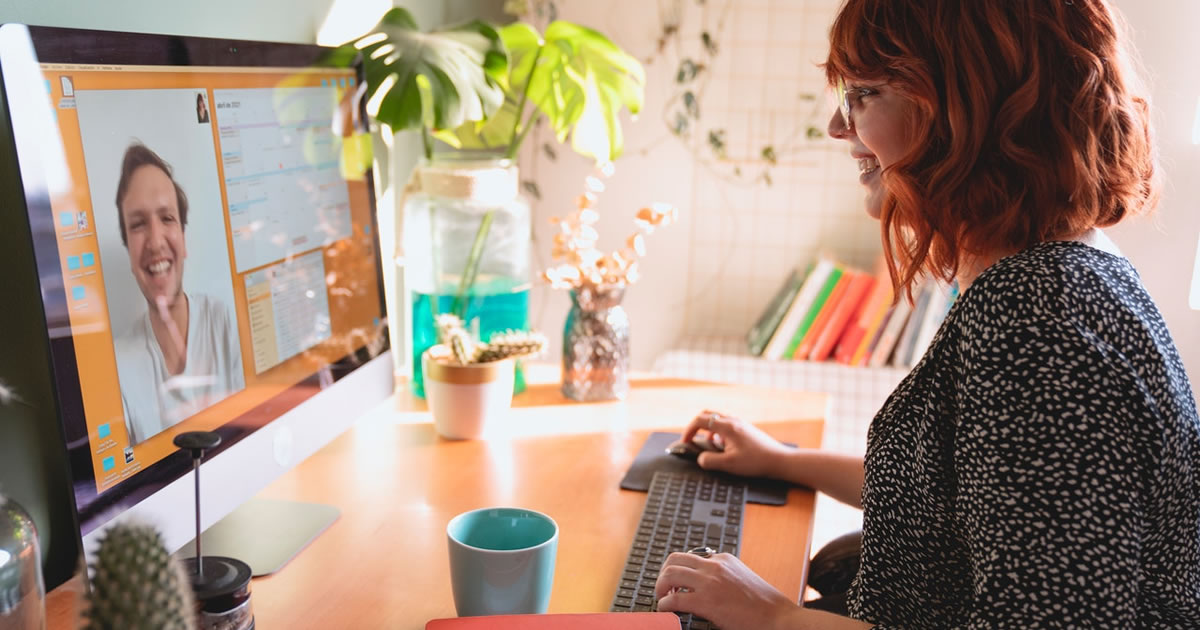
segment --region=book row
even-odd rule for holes
[[[832,359],[846,365],[912,367],[917,363],[929,345],[957,296],[957,285],[926,280],[914,291],[911,303],[905,295],[896,301],[886,266],[880,263],[873,274],[822,256],[806,266],[793,269],[782,286],[778,289],[747,336],[749,351],[764,358],[821,361]]]

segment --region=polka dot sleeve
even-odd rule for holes
[[[963,354],[962,400],[952,458],[957,487],[953,508],[965,539],[973,596],[968,618],[969,627],[1135,627],[1139,585],[1136,576],[1145,528],[1145,498],[1141,494],[1157,450],[1145,427],[1162,426],[1153,402],[1117,351],[1096,344],[1070,323],[1051,316],[1022,321],[1001,321],[991,334],[975,337]]]
[[[888,628],[1200,628],[1200,424],[1194,394],[1165,323],[1128,261],[1077,242],[1043,243],[993,264],[956,302],[919,363],[897,387],[871,424],[864,464],[862,563],[847,598],[851,616]]]

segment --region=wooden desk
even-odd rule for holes
[[[266,488],[259,496],[328,503],[340,507],[342,517],[278,573],[252,582],[256,618],[261,628],[423,628],[428,619],[454,616],[444,527],[455,514],[478,507],[510,504],[550,514],[560,526],[560,540],[550,612],[595,612],[609,609],[646,495],[618,489],[620,480],[651,429],[677,430],[706,407],[758,421],[771,435],[805,446],[819,446],[826,408],[825,395],[648,377],[635,379],[628,401],[586,404],[565,401],[546,373],[530,370],[534,384],[516,399],[507,424],[480,441],[446,441],[436,436],[422,402],[402,394],[368,414],[351,429]],[[747,506],[741,558],[776,587],[798,600],[805,581],[814,496],[809,490],[793,489],[787,507]],[[72,629],[80,586],[77,580],[53,591],[48,598],[49,629]]]

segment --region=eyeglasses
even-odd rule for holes
[[[852,101],[861,99],[865,96],[877,93],[875,89],[871,88],[859,87],[848,88],[843,78],[839,77],[832,87],[832,94],[843,120],[846,129],[851,130],[855,127],[851,118],[852,108]]]

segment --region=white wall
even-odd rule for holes
[[[1142,59],[1151,88],[1157,135],[1165,181],[1164,195],[1158,211],[1150,220],[1128,221],[1108,232],[1139,270],[1144,283],[1161,310],[1182,356],[1194,390],[1200,389],[1200,312],[1189,308],[1188,293],[1200,226],[1200,146],[1192,143],[1193,126],[1200,109],[1200,64],[1195,60],[1200,53],[1200,41],[1196,37],[1196,30],[1200,25],[1200,3],[1193,0],[1117,0],[1116,4],[1123,11]]]
[[[844,147],[817,147],[775,170],[774,186],[740,186],[723,180],[729,165],[705,165],[665,132],[663,113],[680,56],[670,49],[647,67],[647,100],[642,116],[625,127],[628,153],[616,162],[617,171],[601,201],[601,234],[613,244],[629,232],[628,216],[650,200],[672,201],[683,209],[681,224],[650,236],[643,280],[629,291],[625,304],[632,320],[634,367],[648,368],[659,353],[676,344],[682,336],[704,333],[740,334],[749,328],[788,269],[825,247],[857,264],[869,266],[878,245],[878,232],[861,213],[861,195]],[[1200,312],[1189,309],[1187,291],[1200,225],[1200,148],[1190,142],[1200,96],[1200,47],[1193,33],[1200,22],[1200,3],[1193,0],[1116,0],[1130,24],[1150,79],[1166,187],[1159,211],[1150,220],[1129,220],[1109,233],[1135,265],[1170,327],[1193,384],[1200,384]],[[839,0],[737,0],[735,10],[721,16],[721,0],[709,0],[711,11],[704,25],[694,24],[697,3],[684,2],[683,42],[692,41],[701,26],[710,30],[726,25],[718,59],[735,67],[711,69],[724,77],[713,86],[729,94],[705,99],[722,126],[751,137],[764,130],[754,127],[788,100],[788,88],[809,90],[819,78],[808,72],[824,53],[828,27]],[[640,59],[654,55],[666,6],[632,0],[599,3],[565,0],[558,3],[561,16],[597,28]],[[537,263],[545,266],[551,234],[546,218],[568,211],[590,168],[586,161],[561,147],[556,165],[536,154],[547,135],[526,143],[522,157],[523,177],[537,176],[545,199],[535,209]],[[565,293],[542,288],[534,293],[532,323],[549,334],[555,345],[548,356],[556,358],[568,302]],[[757,36],[746,28],[765,12],[769,18]],[[747,169],[756,167],[751,158],[741,164]],[[749,112],[749,121],[736,119]]]
[[[840,0],[709,0],[705,3],[649,3],[638,0],[614,0],[603,3],[570,0],[557,3],[561,17],[598,29],[637,58],[646,61],[647,82],[645,107],[635,122],[625,118],[625,152],[599,201],[601,244],[614,249],[633,231],[632,218],[637,209],[657,200],[679,206],[681,222],[648,237],[641,281],[628,290],[625,303],[631,319],[634,368],[648,369],[658,355],[689,335],[743,336],[791,268],[828,249],[847,262],[869,269],[880,248],[876,225],[864,214],[856,166],[842,142],[803,139],[803,130],[809,123],[823,130],[828,117],[822,75],[817,65],[827,51],[827,29]],[[591,165],[562,146],[553,165],[541,154],[540,144],[551,137],[544,132],[522,147],[523,178],[536,178],[544,196],[535,209],[536,263],[546,266],[553,232],[547,218],[570,211]],[[698,137],[684,142],[670,133],[667,125],[677,93],[676,73],[683,58],[700,59],[701,32],[710,31],[719,48],[702,98]],[[569,306],[566,293],[542,287],[533,295],[532,322],[552,338],[550,357],[558,357],[562,326]],[[705,141],[708,128],[728,130],[728,160],[715,160]],[[680,6],[680,37],[659,50],[664,15]],[[772,185],[752,181],[767,166],[758,153],[767,142],[779,148],[778,164],[770,167]]]

